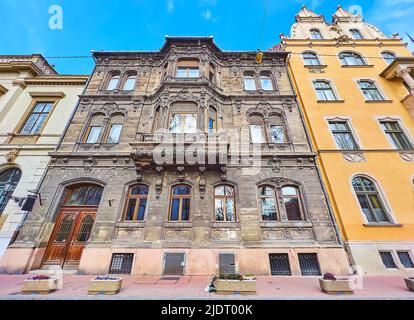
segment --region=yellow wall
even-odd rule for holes
[[[356,47],[346,45],[337,47],[336,42],[329,40],[320,41],[309,48],[308,41],[285,39],[286,50],[292,52],[290,60],[290,69],[298,94],[315,150],[319,153],[319,162],[340,229],[346,241],[407,241],[414,240],[414,162],[408,162],[401,159],[400,154],[393,148],[379,125],[378,118],[387,116],[400,119],[410,139],[414,143],[414,122],[404,105],[400,101],[409,93],[400,81],[388,81],[378,75],[388,66],[381,56],[381,52],[387,50],[395,52],[399,57],[411,56],[403,44],[395,40],[385,40],[383,46],[379,48],[377,40],[360,41]],[[396,225],[388,227],[365,227],[364,215],[355,196],[351,183],[352,177],[357,174],[365,174],[376,181],[381,193],[384,204],[393,218]],[[365,157],[366,162],[348,162],[338,150],[328,126],[327,118],[337,116],[349,119],[356,139]],[[313,79],[325,79],[331,81],[340,99],[346,100],[342,103],[318,103],[315,91],[312,83]],[[359,79],[368,79],[376,81],[380,89],[391,102],[377,103],[366,103],[356,81]],[[337,54],[345,50],[358,52],[364,56],[371,67],[342,67]],[[308,50],[316,52],[320,55],[321,63],[325,65],[324,73],[312,73],[304,64],[300,53]]]

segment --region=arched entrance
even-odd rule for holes
[[[20,180],[22,174],[20,169],[16,168],[11,168],[5,170],[0,173],[0,215],[2,214],[8,202],[12,196],[15,189]]]
[[[56,222],[43,259],[43,266],[52,265],[59,265],[66,268],[76,268],[79,264],[83,250],[90,237],[98,208],[102,197],[103,189],[101,186],[86,184],[72,186],[67,189]]]

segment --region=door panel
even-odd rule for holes
[[[180,276],[184,275],[185,259],[185,254],[183,253],[168,253],[166,254],[165,255],[165,265],[164,274],[167,275],[173,275]]]
[[[95,213],[83,213],[83,212],[78,215],[76,228],[72,238],[70,246],[67,255],[65,264],[68,265],[79,264],[83,250],[86,244],[90,237],[91,232],[95,218]]]
[[[235,261],[235,255],[233,254],[220,254],[219,257],[219,274],[222,275],[236,274]]]

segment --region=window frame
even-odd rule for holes
[[[199,129],[199,122],[198,124],[199,118],[199,112],[175,111],[171,112],[170,112],[169,116],[168,127],[168,132],[174,134],[196,134]],[[184,132],[186,131],[179,132],[175,132],[171,131],[171,124],[173,119],[175,115],[191,115],[195,116],[196,124],[195,132]],[[183,125],[181,128],[181,129],[186,128],[185,125],[185,121],[182,121]]]
[[[175,76],[175,78],[180,79],[197,79],[201,78],[201,67],[200,60],[197,58],[188,57],[178,58],[176,65]],[[197,70],[199,74],[195,77],[190,76],[190,70]],[[179,71],[181,70],[185,70],[186,72],[186,76],[179,76]],[[196,62],[197,66],[191,66],[192,62]],[[185,63],[189,63],[186,66]]]
[[[328,129],[332,136],[333,141],[335,145],[336,145],[338,150],[345,151],[356,151],[361,150],[359,142],[353,129],[351,125],[350,124],[350,120],[348,119],[327,119]],[[335,134],[338,133],[345,133],[343,132],[349,133],[350,136],[355,146],[355,149],[342,149],[338,144]],[[336,123],[342,123],[346,125],[347,131],[332,130],[331,125],[332,124]]]
[[[394,52],[387,50],[385,51],[383,51],[380,53],[382,58],[383,58],[385,62],[389,65],[397,58],[398,58],[398,55]],[[395,56],[394,57],[391,62],[390,60],[389,62],[390,58],[387,58],[383,55],[388,54]]]
[[[313,81],[312,79],[313,88],[314,88],[317,99],[317,101],[331,102],[336,101],[340,101],[339,97],[337,93],[331,80],[323,79],[314,79]],[[324,88],[325,89],[317,88],[316,85],[317,83],[321,82],[322,82],[329,85],[333,95],[334,99],[326,99],[326,95],[325,92],[328,89]],[[325,99],[320,99],[319,93],[318,95],[319,90],[323,90],[325,98]]]
[[[387,139],[392,146],[395,150],[410,150],[414,149],[414,145],[411,138],[410,137],[407,133],[407,131],[405,127],[404,127],[399,119],[378,119],[379,124],[382,131],[385,135]],[[392,134],[399,133],[400,133],[405,141],[409,145],[408,147],[410,148],[399,148],[397,144],[393,138],[394,136],[389,133],[390,131]],[[399,128],[399,130],[389,130],[383,127],[384,123],[392,123],[396,124]],[[398,143],[400,143],[399,140]]]
[[[275,84],[273,80],[273,78],[270,74],[264,73],[262,74],[260,74],[259,77],[260,89],[266,92],[274,92],[275,90]],[[266,78],[270,81],[271,87],[271,89],[265,89],[263,86],[263,79],[261,78]]]
[[[3,182],[2,185],[4,186],[1,193],[4,198],[4,201],[2,205],[0,202],[0,217],[6,208],[22,178],[23,174],[22,170],[19,167],[15,166],[9,166],[11,167],[6,167],[1,169],[0,172],[0,176],[4,174],[9,171],[13,171],[11,176],[11,180],[10,178],[6,181],[8,182]],[[10,186],[9,187],[6,191],[6,186]],[[16,176],[18,177],[16,180]]]
[[[355,28],[351,28],[350,30],[349,28],[350,35],[351,33],[351,38],[354,40],[364,40],[365,38],[361,31],[359,29]],[[358,37],[354,37],[355,33],[354,32],[356,31],[358,35]]]
[[[315,40],[324,40],[324,38],[320,29],[316,28],[312,28],[309,30],[310,38],[310,39]],[[319,36],[315,37],[315,33],[314,34],[315,30],[317,32],[316,34]]]
[[[127,189],[127,193],[125,199],[125,204],[124,211],[122,217],[122,221],[125,222],[144,222],[146,219],[148,211],[149,205],[148,207],[150,192],[150,188],[148,185],[140,183],[136,183],[138,184],[129,185]],[[131,220],[127,220],[127,216],[129,204],[130,199],[137,199],[134,210],[133,219]],[[146,195],[132,195],[132,190],[134,187],[138,187],[139,186],[144,187],[148,189],[148,191]],[[146,202],[143,219],[141,220],[138,219],[139,209],[141,203],[141,199],[145,199],[147,201]]]
[[[384,94],[376,82],[376,81],[368,79],[361,79],[357,80],[358,89],[360,90],[363,97],[366,102],[375,102],[386,101],[386,98]],[[379,95],[380,95],[381,99],[367,99],[366,95],[364,90],[368,90],[368,92],[370,92],[375,89],[373,88],[361,88],[361,83],[369,83],[375,86],[375,88]],[[372,96],[371,93],[370,96]]]
[[[243,85],[244,91],[251,92],[259,91],[258,90],[258,86],[256,78],[254,74],[249,72],[250,73],[247,73],[243,74]],[[254,89],[248,89],[246,85],[246,79],[248,78],[250,79],[254,82],[252,82],[254,85]]]
[[[189,222],[191,221],[192,213],[192,206],[193,198],[192,196],[193,188],[190,184],[184,183],[180,183],[178,184],[172,185],[170,188],[170,198],[168,212],[168,222],[179,223],[185,222]],[[175,199],[180,199],[180,203],[178,216],[178,220],[171,220],[172,214],[173,200]],[[182,220],[183,199],[190,199],[189,203],[189,207],[188,220]],[[189,195],[174,195],[174,189],[178,187],[184,187],[184,186],[189,188],[190,190]]]
[[[66,187],[65,193],[63,199],[62,197],[62,202],[61,206],[69,208],[84,207],[99,207],[101,204],[104,197],[104,193],[105,189],[104,187],[98,184],[83,182],[79,183],[77,183]],[[72,205],[68,204],[68,202],[76,190],[80,190],[82,188],[88,188],[88,193],[91,187],[92,188],[100,188],[101,195],[100,196],[100,200],[98,205],[87,205],[89,204],[81,205]],[[85,199],[87,195],[88,194],[85,194]],[[95,198],[96,200],[96,195]]]
[[[365,58],[359,53],[351,51],[343,51],[339,53],[338,54],[338,58],[340,61],[342,66],[356,67],[363,66],[368,66],[368,64]],[[348,61],[344,55],[352,56],[352,58],[356,63],[358,60],[362,63],[359,63],[349,64]],[[350,58],[349,56],[348,59]]]
[[[261,114],[255,113],[251,113],[253,114],[249,114],[248,118],[249,122],[249,127],[250,143],[253,144],[260,144],[260,145],[269,143],[268,142],[268,135],[266,129],[266,125],[264,116]],[[260,126],[262,129],[262,133],[263,141],[261,142],[254,142],[253,137],[252,130],[252,126]],[[253,124],[251,119],[254,117],[260,117],[262,123],[260,124]]]
[[[214,221],[220,223],[234,223],[238,222],[237,208],[236,195],[236,188],[232,185],[227,183],[225,184],[216,184],[213,188],[213,199],[214,217]],[[231,199],[233,200],[233,208],[234,220],[228,220],[227,217],[227,201],[224,201],[224,207],[225,211],[223,214],[224,220],[218,220],[216,214],[216,199],[222,199],[226,200]],[[230,187],[232,190],[232,195],[228,196],[229,195],[217,195],[215,190],[221,187]]]
[[[304,66],[308,67],[315,66],[321,66],[323,65],[319,56],[316,52],[310,51],[305,51],[301,53],[302,61],[303,59]],[[309,64],[308,65],[307,60],[316,60],[317,62],[317,64]],[[313,59],[307,58],[305,58],[305,54],[314,55],[314,57]]]
[[[257,188],[257,196],[259,207],[259,211],[260,217],[262,222],[269,222],[282,221],[281,216],[279,204],[278,194],[278,190],[273,185],[269,184],[259,184]],[[272,196],[275,201],[275,214],[274,219],[265,220],[263,214],[262,199],[268,199],[272,198]],[[271,196],[266,196],[268,195],[262,196],[259,191],[263,188],[269,188],[273,190],[273,195]]]
[[[104,84],[103,89],[105,91],[112,92],[120,89],[121,83],[122,81],[121,72],[112,72],[107,75],[107,79]],[[118,77],[118,81],[116,85],[113,89],[109,89],[109,84],[110,86],[111,82],[115,77]]]
[[[127,92],[133,92],[135,89],[137,84],[138,76],[137,72],[127,72],[125,75],[121,85],[120,88],[123,88],[120,90]],[[125,89],[125,86],[132,77],[134,79],[134,83],[133,84],[132,89]]]

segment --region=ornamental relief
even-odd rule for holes
[[[116,232],[116,234],[115,239],[119,241],[125,241],[125,242],[141,240],[144,238],[144,234],[143,230],[139,229],[140,230],[132,229],[126,229],[122,228],[124,229],[118,229]]]
[[[165,229],[164,232],[164,236],[165,240],[191,240],[192,236],[192,231],[188,229],[177,229],[173,230],[169,229]]]
[[[345,152],[347,153],[343,153],[343,157],[346,161],[351,162],[365,162],[366,160],[364,154],[361,152]]]
[[[414,153],[412,152],[401,152],[399,153],[402,160],[409,162],[414,162]]]
[[[314,240],[312,229],[308,228],[271,228],[269,229],[262,229],[262,236],[263,240]]]

